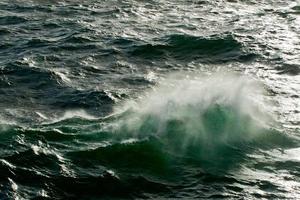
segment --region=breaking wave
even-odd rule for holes
[[[103,120],[106,125],[102,127],[102,136],[106,134],[106,139],[110,137],[110,142],[98,148],[71,153],[72,156],[96,160],[102,164],[106,164],[111,167],[123,168],[138,168],[155,172],[162,172],[166,166],[175,166],[169,162],[179,161],[195,163],[207,170],[227,170],[244,159],[246,154],[258,148],[268,148],[290,146],[293,142],[288,137],[273,128],[274,122],[270,114],[266,114],[264,91],[261,85],[254,80],[236,75],[214,75],[209,77],[178,74],[164,80],[160,86],[154,88],[138,100],[128,101],[115,109],[116,114]]]

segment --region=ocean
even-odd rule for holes
[[[1,0],[0,5],[0,199],[211,199],[300,199],[300,0],[294,0],[124,0]]]

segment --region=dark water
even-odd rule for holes
[[[296,0],[249,0],[226,0],[222,1],[178,0],[171,1],[159,0],[145,1],[123,0],[61,0],[1,0],[0,6],[0,199],[30,199],[171,198],[280,199],[300,199],[300,14],[300,2]]]

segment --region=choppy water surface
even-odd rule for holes
[[[154,0],[150,1],[118,0],[61,0],[30,0],[26,1],[2,0],[0,6],[0,199],[88,199],[111,198],[193,198],[300,199],[300,3],[300,1],[266,0],[262,1],[224,0],[207,1],[203,0]]]

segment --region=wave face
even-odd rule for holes
[[[181,199],[288,199],[299,199],[300,193],[300,114],[299,59],[300,51],[299,0],[280,1],[274,0],[261,1],[257,0],[150,0],[146,1],[128,0],[0,0],[0,199]]]

